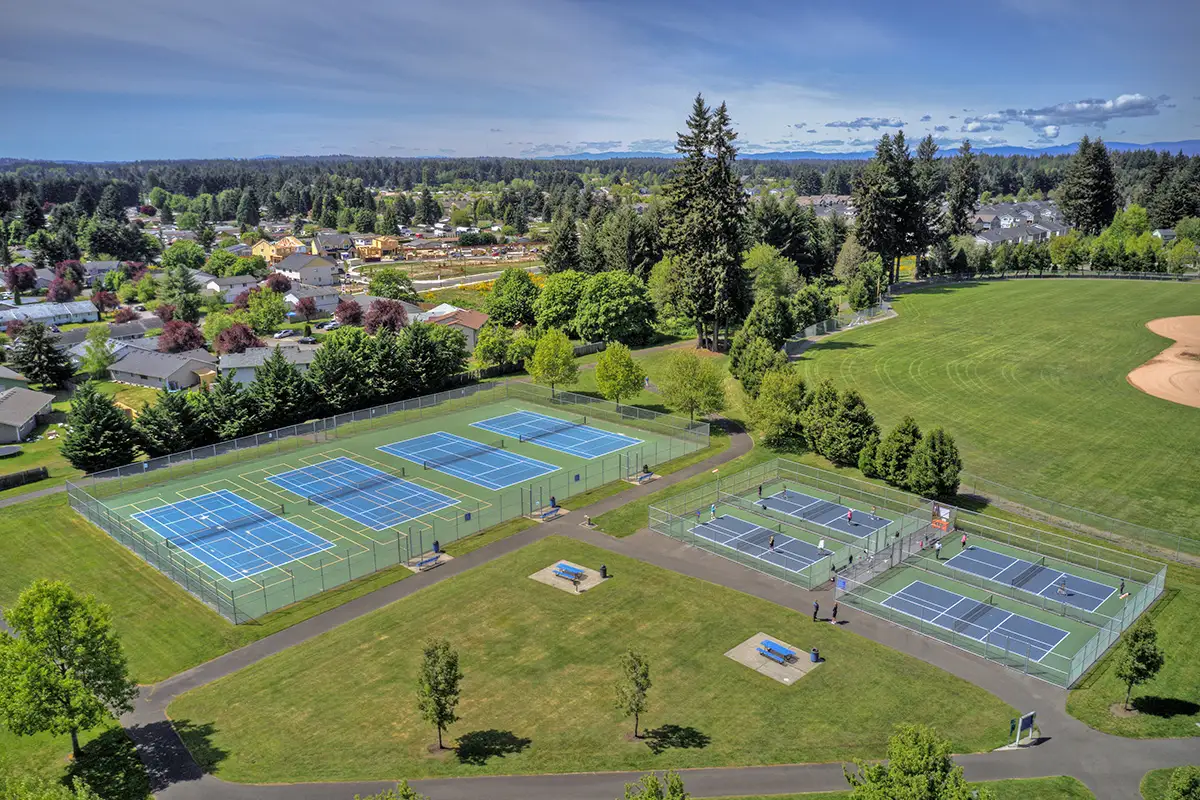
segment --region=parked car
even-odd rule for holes
[[[298,339],[298,343],[305,344],[315,344],[317,341],[315,337],[309,336],[305,336]]]
[[[335,320],[329,322],[324,325],[324,330],[329,331],[335,330],[341,327],[341,323]]]
[[[292,329],[284,329],[274,334],[273,337],[275,339],[282,339],[287,338],[295,334],[295,331]]]

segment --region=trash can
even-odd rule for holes
[[[607,579],[607,570],[606,565],[602,564],[599,569],[601,579]]]
[[[810,652],[810,661],[813,663],[818,663],[820,659],[819,656],[819,652],[817,648],[812,648]]]
[[[439,541],[435,540],[432,544],[432,552],[436,554],[441,552],[440,549],[440,545]]]

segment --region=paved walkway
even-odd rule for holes
[[[809,592],[644,529],[623,540],[579,527],[582,509],[557,521],[536,526],[466,554],[433,570],[398,582],[142,690],[133,711],[121,719],[147,767],[156,796],[170,800],[263,798],[297,800],[338,800],[381,791],[395,782],[246,785],[229,783],[201,772],[166,718],[166,708],[174,698],[472,568],[515,551],[549,535],[567,535],[608,550],[806,612],[815,597],[825,606],[833,602],[826,592]],[[977,685],[1019,709],[1038,711],[1040,730],[1050,739],[1039,746],[1018,751],[967,755],[959,758],[971,780],[1069,775],[1079,778],[1102,800],[1137,798],[1139,778],[1148,770],[1196,761],[1197,739],[1129,740],[1098,733],[1065,713],[1067,692],[847,608],[843,615],[851,631],[935,665]],[[414,788],[436,800],[558,800],[611,800],[622,796],[624,784],[641,778],[641,772],[436,779],[412,781]],[[684,778],[692,796],[705,797],[845,789],[840,763],[687,770]],[[735,431],[730,448],[720,454],[646,486],[629,489],[585,508],[594,517],[747,453],[752,445],[747,434]]]
[[[0,508],[2,508],[42,497],[66,491],[66,484],[60,484],[55,486],[49,487],[7,497],[0,500]]]

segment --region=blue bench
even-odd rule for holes
[[[762,655],[781,665],[788,666],[788,661],[783,657],[769,650],[768,650],[761,647],[757,648],[757,652]]]
[[[564,563],[559,563],[554,569],[554,575],[569,580],[573,583],[577,583],[585,577],[585,573],[581,570]]]
[[[435,565],[439,560],[441,554],[433,554],[435,555],[419,560],[415,565],[418,570],[422,570],[428,566]]]
[[[778,657],[781,663],[785,663],[796,658],[796,653],[792,650],[771,640],[764,640],[760,643],[762,650],[766,651],[772,657]]]

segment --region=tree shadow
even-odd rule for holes
[[[670,724],[666,724],[656,728],[643,731],[642,736],[650,750],[657,755],[669,749],[699,749],[707,747],[711,740],[708,735],[693,727]]]
[[[1134,709],[1143,714],[1164,718],[1170,718],[1178,716],[1193,716],[1200,712],[1200,704],[1177,698],[1169,698],[1157,696],[1138,696],[1131,701]]]
[[[205,772],[209,772],[227,756],[227,752],[213,745],[210,740],[216,729],[211,723],[195,724],[183,718],[173,722],[166,720],[131,727],[128,734],[137,744],[147,768],[150,792],[161,792],[173,784],[200,780]]]
[[[468,732],[457,739],[456,755],[460,763],[475,765],[485,765],[491,758],[520,753],[531,744],[531,739],[517,736],[510,731],[502,731],[494,729]]]
[[[116,727],[107,730],[99,736],[83,745],[80,757],[70,763],[63,781],[69,787],[77,778],[85,783],[103,800],[144,800],[151,792],[150,779],[134,745],[122,728]]]
[[[828,339],[830,340],[814,342],[810,347],[807,347],[803,355],[813,351],[822,350],[861,349],[869,348],[874,346],[873,344],[856,342],[842,339]]]

